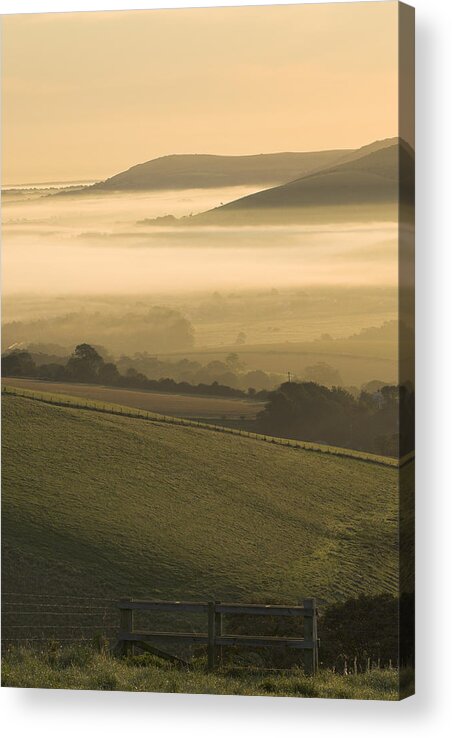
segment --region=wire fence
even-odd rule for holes
[[[2,592],[2,644],[55,641],[62,642],[78,642],[89,641],[96,637],[111,639],[117,634],[119,622],[116,599],[88,595],[72,596],[53,594],[14,592]]]
[[[61,395],[53,395],[49,393],[38,393],[34,391],[3,385],[2,390],[2,395],[9,395],[31,399],[51,405],[76,409],[96,411],[96,412],[149,421],[155,424],[168,424],[183,427],[193,427],[220,433],[244,437],[267,443],[288,447],[296,450],[311,451],[316,453],[354,459],[374,464],[398,468],[402,467],[413,459],[414,453],[408,454],[400,459],[382,456],[355,450],[262,434],[237,428],[214,424],[203,421],[158,414],[148,411],[107,403]]]
[[[2,592],[2,630],[1,639],[3,644],[43,644],[52,642],[63,643],[92,643],[101,640],[112,645],[117,641],[120,624],[119,597],[103,597],[96,595],[79,595],[49,594],[26,592]],[[174,626],[190,628],[201,631],[202,623],[198,621],[200,616],[194,615],[191,619],[176,617],[170,619]],[[137,624],[144,628],[161,627],[162,623],[161,618],[152,618],[152,613],[143,613],[137,620]]]

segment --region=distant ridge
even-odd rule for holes
[[[247,185],[272,185],[284,183],[325,166],[329,166],[342,159],[345,154],[353,152],[346,150],[331,150],[315,152],[289,152],[240,156],[227,156],[204,154],[177,154],[161,157],[134,166],[86,189],[90,191],[124,191],[205,188]]]
[[[384,220],[395,216],[399,201],[404,205],[410,205],[414,188],[414,152],[410,146],[397,138],[376,142],[343,156],[335,163],[314,171],[287,183],[239,199],[193,217],[188,221],[194,225],[209,224],[219,225],[305,222],[311,218],[368,219]]]

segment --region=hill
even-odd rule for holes
[[[396,218],[400,191],[402,203],[409,205],[414,183],[414,154],[408,145],[395,139],[375,143],[346,156],[338,163],[325,167],[284,184],[239,199],[191,218],[189,222],[194,225],[228,225],[278,223],[285,224],[293,222],[360,220],[387,220]]]
[[[342,157],[346,151],[342,150],[331,150],[315,152],[294,152],[238,156],[227,156],[200,154],[178,154],[161,157],[136,165],[105,180],[88,187],[84,190],[104,192],[109,191],[160,190],[225,187],[243,185],[262,185],[281,184],[320,167],[328,166]]]
[[[191,427],[182,427],[71,408],[46,405],[36,400],[7,396],[3,397],[3,591],[76,596],[95,593],[101,596],[144,596],[164,599],[210,597],[233,600],[274,599],[293,602],[306,595],[330,601],[362,593],[397,592],[398,469],[390,466],[377,465],[356,459],[273,445],[257,440]]]

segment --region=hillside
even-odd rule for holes
[[[339,220],[388,220],[396,218],[400,183],[402,202],[408,204],[414,182],[414,155],[409,146],[397,140],[377,142],[345,157],[337,164],[328,166],[290,182],[239,199],[191,218],[190,223],[196,225],[217,225],[283,223],[324,220],[332,222]]]
[[[243,185],[262,185],[281,184],[318,168],[330,165],[341,158],[348,151],[340,150],[314,152],[294,152],[240,156],[226,156],[202,154],[178,154],[161,157],[134,166],[107,179],[84,189],[91,191],[165,190],[180,189],[224,187]]]
[[[303,596],[314,596],[329,601],[357,594],[397,591],[397,469],[358,460],[269,444],[256,440],[190,427],[179,427],[90,411],[46,405],[35,400],[3,396],[3,591],[62,595],[145,596],[165,599],[207,597],[242,600],[274,598],[292,602]]]

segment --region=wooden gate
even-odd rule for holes
[[[120,601],[120,628],[118,640],[118,649],[121,654],[132,653],[134,644],[154,653],[181,661],[178,657],[173,657],[153,646],[155,642],[162,644],[177,642],[187,644],[207,644],[208,668],[213,671],[219,663],[221,648],[225,646],[235,646],[255,648],[284,646],[290,649],[297,649],[303,652],[303,662],[306,673],[315,674],[318,668],[317,606],[314,598],[303,600],[302,606],[226,603],[214,601],[205,602],[157,601],[126,599]],[[304,637],[289,637],[228,634],[224,632],[223,615],[240,615],[299,617],[304,621]],[[206,614],[207,618],[207,628],[206,632],[149,631],[134,627],[134,615],[136,611],[151,611]]]

